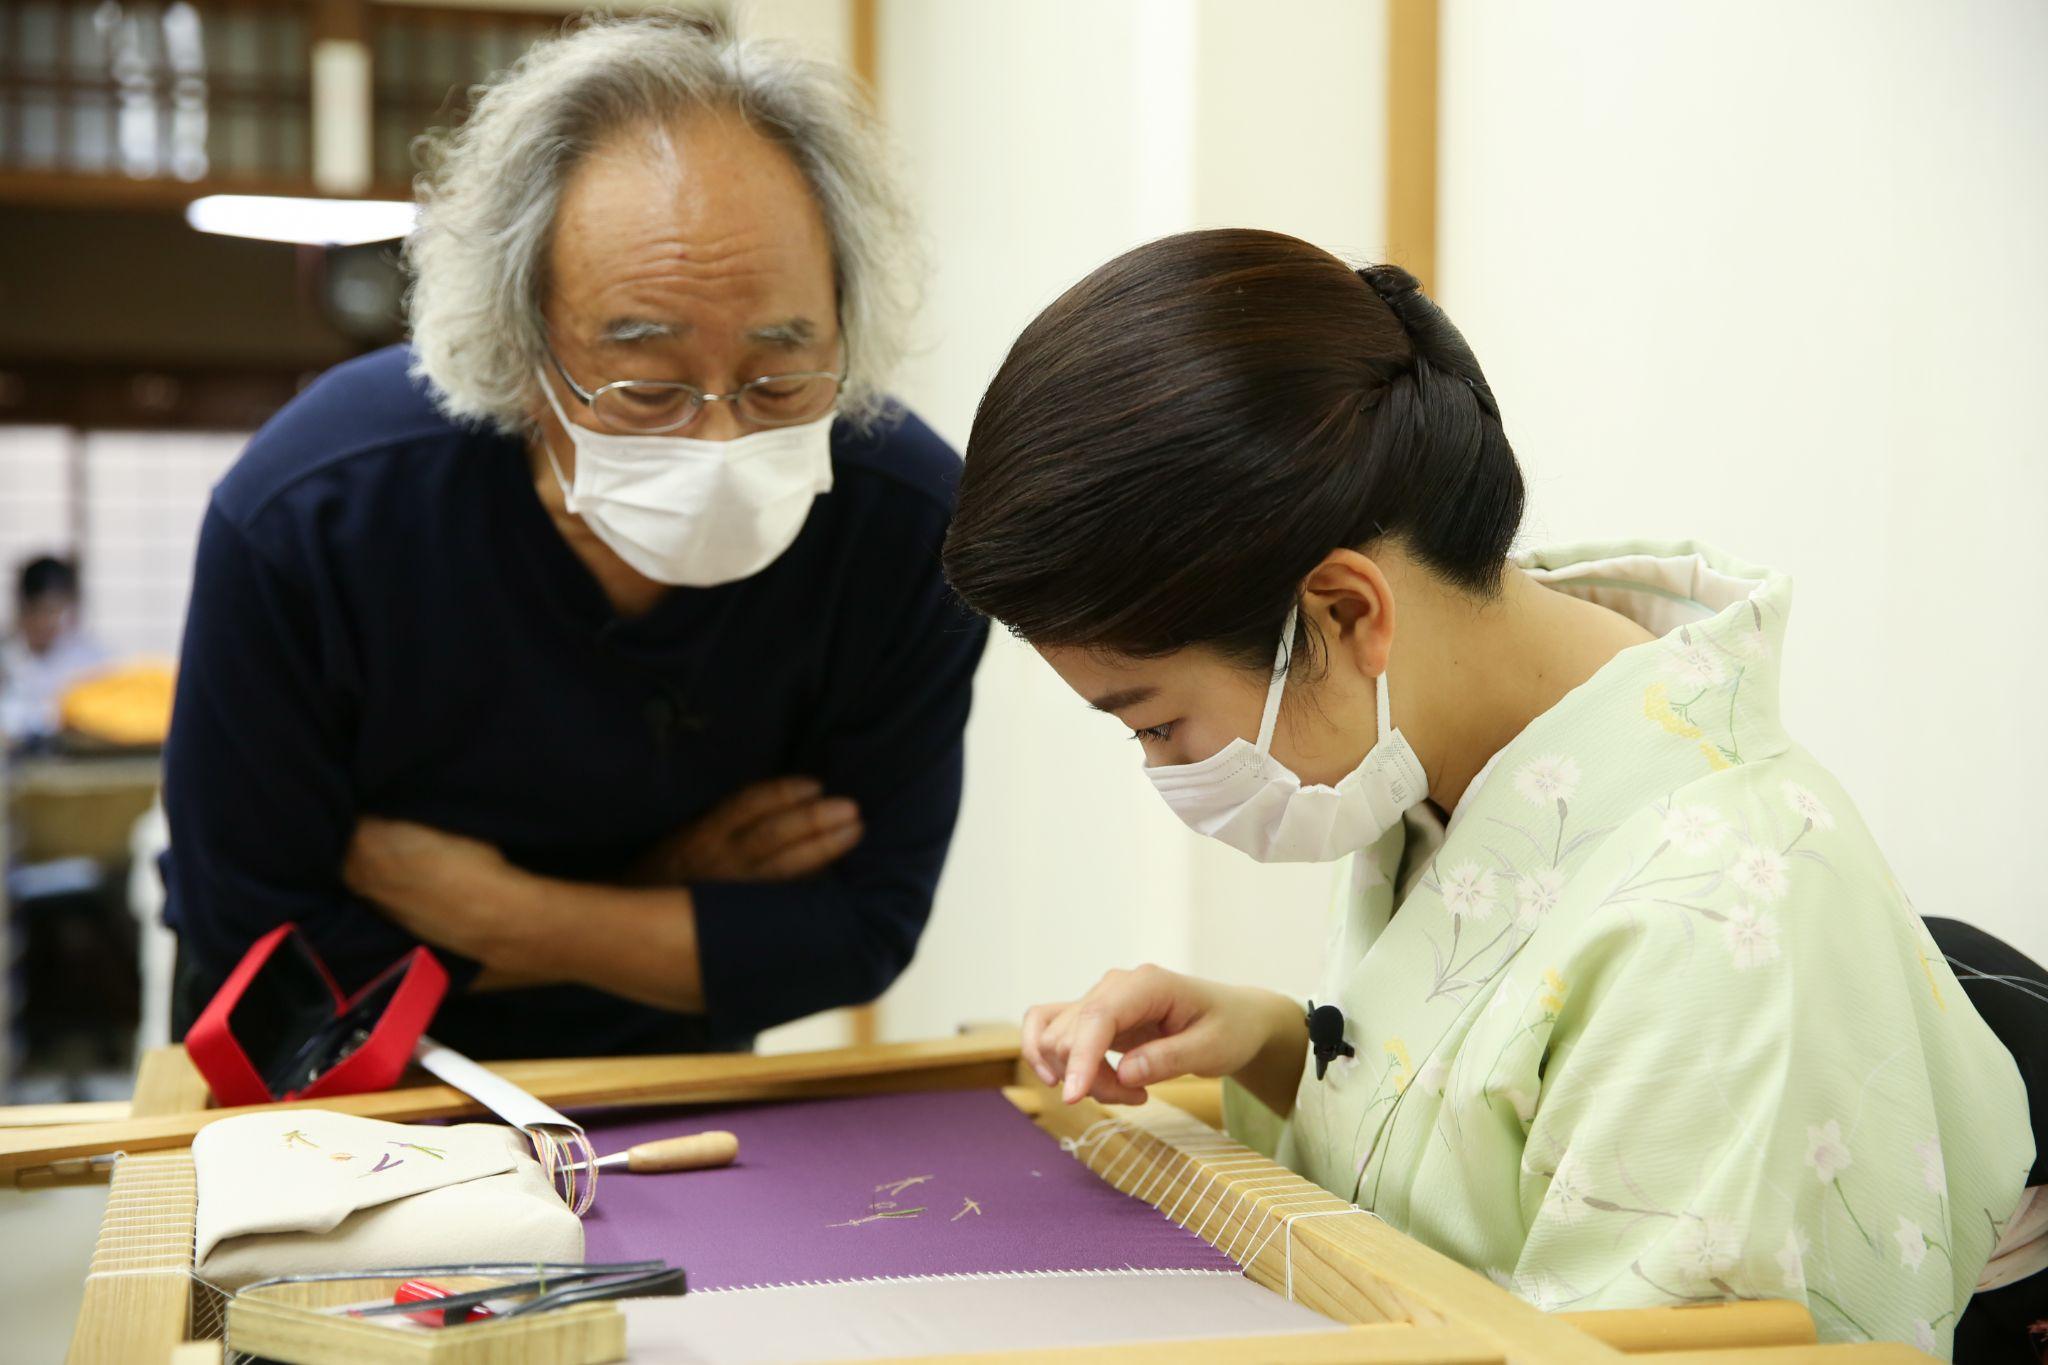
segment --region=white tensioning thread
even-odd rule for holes
[[[1266,1157],[1188,1117],[1140,1115],[1137,1123],[1111,1116],[1092,1123],[1076,1137],[1062,1140],[1060,1146],[1113,1187],[1149,1204],[1184,1230],[1214,1190],[1215,1196],[1199,1228],[1190,1229],[1250,1273],[1275,1235],[1284,1232],[1284,1293],[1290,1302],[1294,1300],[1293,1224],[1306,1219],[1377,1214],[1351,1203],[1339,1208],[1309,1208],[1283,1212],[1292,1205],[1338,1202],[1334,1195]],[[1127,1140],[1122,1151],[1104,1151],[1101,1168],[1090,1153],[1116,1134]],[[1208,1227],[1226,1207],[1225,1192],[1235,1194],[1213,1241]],[[1253,1240],[1260,1217],[1270,1217],[1274,1223],[1254,1245]],[[1242,1214],[1241,1236],[1231,1247],[1232,1223]],[[1193,1197],[1185,1222],[1178,1211]],[[1139,1139],[1152,1143],[1149,1159]],[[1208,1179],[1198,1182],[1192,1177],[1205,1171]],[[1128,1175],[1127,1183],[1118,1183],[1120,1170]],[[1184,1177],[1187,1188],[1173,1194]],[[1290,1185],[1302,1192],[1288,1198]],[[1162,1179],[1156,1201],[1150,1196]],[[1270,1195],[1253,1194],[1264,1188]]]
[[[1377,1219],[1377,1213],[1354,1206],[1343,1209],[1308,1212],[1289,1216],[1284,1225],[1288,1233],[1285,1242],[1286,1251],[1285,1266],[1285,1286],[1286,1296],[1291,1303],[1294,1299],[1294,1288],[1292,1258],[1293,1245],[1292,1228],[1295,1222],[1316,1218],[1359,1214]]]

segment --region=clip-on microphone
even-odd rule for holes
[[[1340,1009],[1333,1005],[1316,1006],[1311,999],[1305,1019],[1315,1059],[1317,1080],[1323,1079],[1330,1063],[1337,1058],[1355,1056],[1355,1048],[1344,1040],[1344,1017]]]

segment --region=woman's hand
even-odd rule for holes
[[[1278,1113],[1289,1111],[1309,1040],[1299,1004],[1278,993],[1198,979],[1149,965],[1132,970],[1111,970],[1081,1000],[1035,1006],[1024,1015],[1022,1054],[1046,1085],[1061,1085],[1068,1104],[1087,1094],[1107,1103],[1143,1103],[1148,1085],[1182,1075],[1233,1076]],[[1124,1054],[1113,1070],[1105,1065],[1105,1053],[1114,1050]]]

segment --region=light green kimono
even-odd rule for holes
[[[1662,638],[1623,652],[1504,748],[1443,830],[1416,816],[1357,857],[1314,1001],[1341,1005],[1357,1056],[1305,1077],[1285,1125],[1235,1086],[1227,1096],[1232,1129],[1308,1177],[1547,1309],[1595,1309],[1770,1296],[1806,1302],[1824,1339],[1897,1339],[1946,1355],[1956,1320],[2021,1192],[2034,1149],[2016,1065],[1969,1005],[1842,788],[1779,725],[1778,672],[1791,593],[1788,579],[1686,545],[1579,549],[1523,559],[1537,579],[1633,617]]]

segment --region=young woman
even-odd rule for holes
[[[1942,1351],[2021,1198],[2034,1147],[2014,1060],[1972,1010],[1842,789],[1783,729],[1776,686],[1792,591],[1786,578],[1696,545],[1589,546],[1511,557],[1524,488],[1491,392],[1466,343],[1407,273],[1386,265],[1357,271],[1303,242],[1270,233],[1214,230],[1165,239],[1115,259],[1052,304],[1018,339],[978,410],[945,567],[964,599],[1029,642],[1081,697],[1131,729],[1157,791],[1191,827],[1265,861],[1355,858],[1352,887],[1321,960],[1313,1030],[1300,1000],[1149,968],[1109,974],[1081,1001],[1034,1007],[1025,1020],[1025,1053],[1047,1082],[1118,1103],[1175,1074],[1225,1075],[1232,1130],[1325,1186],[1548,1308],[1603,1308],[1759,1296],[1807,1302],[1826,1338],[1893,1338]]]

